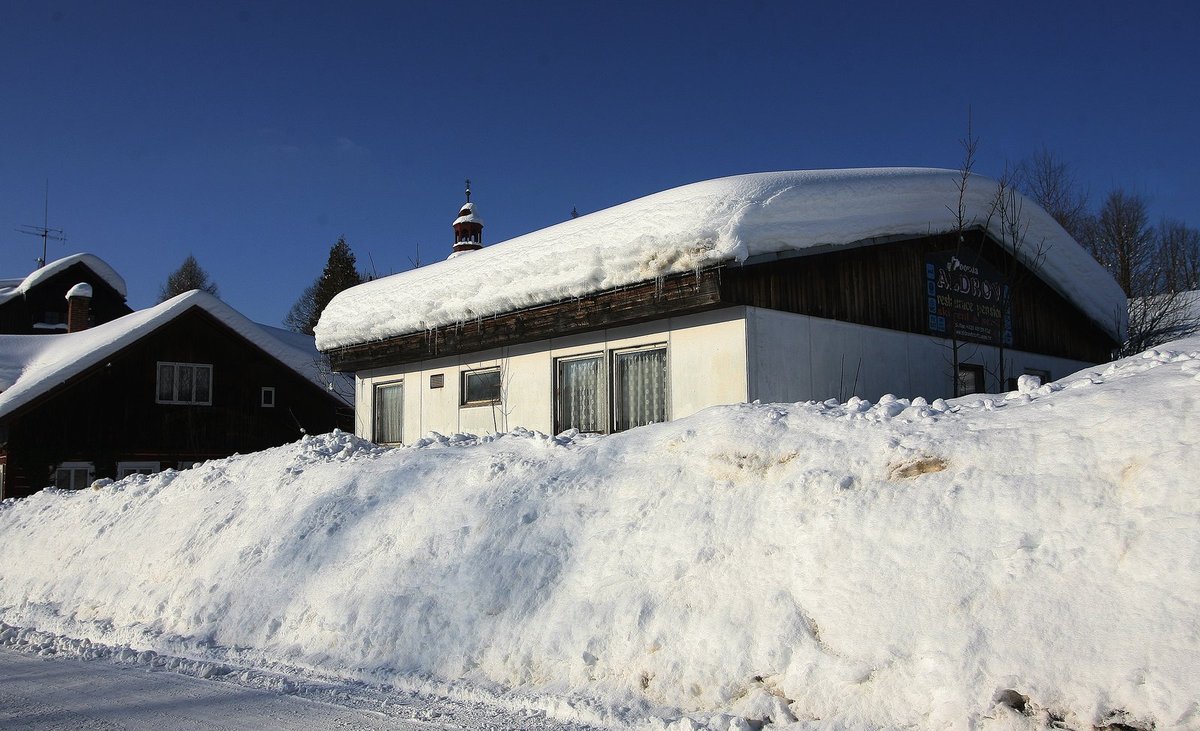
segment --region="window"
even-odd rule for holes
[[[604,432],[605,426],[603,383],[603,356],[598,354],[581,357],[558,359],[556,369],[556,431],[561,432],[573,428],[583,432]]]
[[[211,405],[212,375],[212,366],[208,364],[199,364],[158,362],[156,403]]]
[[[160,471],[160,462],[130,461],[122,461],[117,463],[117,479],[122,479],[132,474],[143,474],[147,475],[154,474]]]
[[[493,368],[484,370],[464,371],[462,378],[462,398],[461,405],[465,406],[496,403],[500,401],[501,391],[501,376],[499,368]]]
[[[402,442],[403,390],[403,383],[394,383],[374,386],[374,414],[373,441],[379,444],[397,444]]]
[[[958,369],[956,387],[956,396],[963,396],[976,393],[981,393],[985,392],[984,381],[984,368],[980,365],[963,363],[959,365]]]
[[[90,462],[63,462],[55,471],[54,486],[60,489],[80,490],[89,486],[93,480],[94,474],[94,465]]]
[[[620,431],[647,424],[667,421],[667,352],[665,346],[613,353],[613,431]]]
[[[262,387],[261,392],[261,406],[265,408],[273,408],[275,405],[275,387]]]

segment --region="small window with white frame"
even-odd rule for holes
[[[161,463],[152,461],[121,461],[117,463],[117,479],[122,479],[133,474],[140,474],[149,475],[157,473],[161,470]]]
[[[463,371],[462,376],[461,406],[491,405],[501,401],[501,373],[499,367],[483,369]]]
[[[55,469],[54,486],[60,489],[80,490],[90,486],[94,478],[94,465],[90,462],[63,462]]]
[[[275,387],[261,387],[261,397],[260,406],[266,408],[273,408],[276,402],[275,397]]]
[[[204,364],[166,362],[157,362],[156,403],[167,404],[212,405],[212,364]]]
[[[374,385],[373,434],[373,441],[378,444],[402,444],[403,424],[403,381]]]
[[[668,378],[667,349],[665,344],[647,347],[613,352],[611,380],[612,386],[612,431],[621,431],[648,424],[669,421],[668,406]]]

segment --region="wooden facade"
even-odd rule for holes
[[[960,243],[956,233],[836,248],[818,253],[795,252],[795,255],[743,265],[732,263],[572,299],[378,341],[337,348],[328,352],[335,369],[342,372],[394,366],[413,362],[733,306],[753,306],[918,334],[929,334],[925,272],[927,254],[955,251],[982,258],[1011,281],[1012,349],[1095,363],[1107,360],[1118,343],[1057,292],[980,231],[972,231]]]
[[[154,461],[164,468],[272,447],[298,439],[304,433],[324,433],[336,427],[352,428],[352,410],[325,390],[271,356],[197,306],[181,314],[65,384],[11,412],[0,420],[0,464],[5,478],[3,497],[24,496],[51,483],[54,465],[73,461],[92,462],[96,477],[115,477],[118,461]],[[212,367],[211,405],[158,403],[157,381],[158,363],[205,364]],[[263,388],[271,388],[272,406],[263,406]]]
[[[39,283],[27,292],[0,304],[0,333],[11,334],[28,334],[66,332],[67,306],[66,294],[75,284],[86,283],[92,287],[93,294],[90,305],[90,325],[96,325],[111,321],[132,312],[124,296],[82,262],[77,262]],[[37,324],[61,325],[61,328],[37,328]]]

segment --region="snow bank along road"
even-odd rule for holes
[[[241,668],[362,688],[416,691],[518,714],[534,710],[565,724],[727,731],[761,726],[822,731],[893,728],[995,731],[1060,728],[1200,729],[1200,427],[1200,339],[1188,339],[1041,386],[1027,377],[1016,392],[929,403],[922,399],[729,406],[608,437],[535,434],[431,436],[408,448],[384,449],[342,433],[310,437],[292,445],[70,493],[51,490],[0,505],[0,534],[7,557],[0,568],[0,644],[20,644],[87,657],[100,645],[131,658],[171,656],[213,675]]]

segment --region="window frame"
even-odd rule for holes
[[[617,382],[619,375],[616,364],[619,357],[629,354],[659,350],[663,351],[664,382],[663,407],[663,422],[647,422],[651,423],[665,423],[671,421],[671,402],[670,351],[669,344],[664,342],[610,350],[608,361],[608,398],[609,414],[608,425],[609,433],[619,433],[645,424],[618,429],[621,416],[619,404],[620,388]]]
[[[212,406],[214,368],[212,363],[200,363],[165,361],[156,361],[155,403],[167,405],[191,405]],[[183,369],[190,369],[192,373],[192,399],[188,400],[179,399],[179,375]],[[207,400],[199,400],[195,398],[197,387],[196,373],[200,369],[205,369],[207,374]],[[162,375],[164,367],[172,367],[171,399],[162,399]]]
[[[154,474],[161,471],[161,463],[156,461],[118,461],[116,467],[116,479],[120,480],[132,474]]]
[[[90,486],[95,481],[95,468],[93,462],[75,461],[66,461],[55,466],[53,484],[57,489],[72,490],[81,490]],[[59,483],[59,473],[63,471],[67,471],[71,473],[71,485],[67,487],[62,487]],[[86,484],[79,486],[74,485],[76,473],[80,470],[86,470]]]
[[[262,386],[260,393],[260,406],[263,408],[274,408],[276,405],[276,387]]]
[[[591,352],[553,358],[554,378],[553,413],[555,433],[560,433],[572,427],[564,425],[562,395],[563,381],[561,364],[575,361],[598,360],[599,370],[597,381],[598,431],[581,431],[581,433],[589,433],[604,434],[610,431],[609,413],[611,409],[606,352],[605,350]]]
[[[987,393],[986,380],[986,373],[983,365],[974,363],[960,362],[957,367],[957,371],[955,375],[955,398],[962,397],[979,394]],[[970,373],[977,377],[978,390],[972,391],[964,391],[962,379],[965,373]]]
[[[499,366],[471,369],[463,369],[460,374],[460,408],[467,408],[481,406],[492,406],[503,402],[503,375]],[[496,374],[496,394],[495,398],[468,400],[469,387],[468,382],[470,378],[489,375]]]
[[[371,429],[372,441],[377,444],[384,445],[390,445],[403,444],[404,422],[404,379],[372,383],[372,405],[371,414],[372,418]],[[391,435],[397,438],[393,441],[382,440],[380,412],[382,401],[380,394],[382,390],[399,388],[399,434]]]

